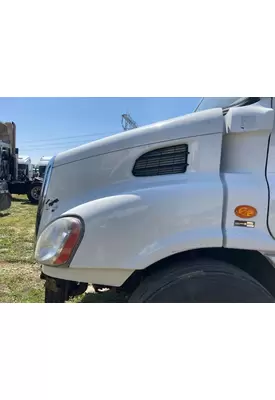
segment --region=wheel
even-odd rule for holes
[[[31,186],[29,192],[28,191],[27,196],[29,200],[32,204],[38,204],[40,196],[41,190],[41,184],[34,184],[32,185]]]
[[[269,303],[275,300],[269,292],[256,280],[246,273],[232,265],[222,261],[210,260],[198,260],[186,262],[178,262],[146,278],[132,294],[128,302],[177,303]]]

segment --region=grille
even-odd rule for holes
[[[180,144],[182,145],[171,146],[151,151],[142,155],[135,163],[133,170],[133,175],[137,177],[149,176],[153,176],[185,173],[188,165],[187,161],[188,157],[188,144]]]

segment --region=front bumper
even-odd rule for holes
[[[131,276],[134,271],[133,269],[124,269],[102,268],[95,268],[89,267],[85,268],[71,267],[62,268],[64,267],[56,267],[42,266],[42,273],[47,276],[54,278],[68,281],[79,282],[83,282],[91,284],[103,285],[104,287],[109,286],[114,287],[118,287],[122,286],[125,281]]]

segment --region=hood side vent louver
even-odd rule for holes
[[[144,154],[136,160],[133,170],[133,175],[137,177],[156,176],[162,175],[177,174],[185,173],[188,165],[187,161],[188,157],[188,144],[181,144],[179,145],[166,147],[151,151]]]

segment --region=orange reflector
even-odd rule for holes
[[[236,207],[235,211],[235,215],[239,217],[244,219],[251,218],[255,217],[257,215],[257,211],[254,207],[247,205],[241,205],[237,207]]]

